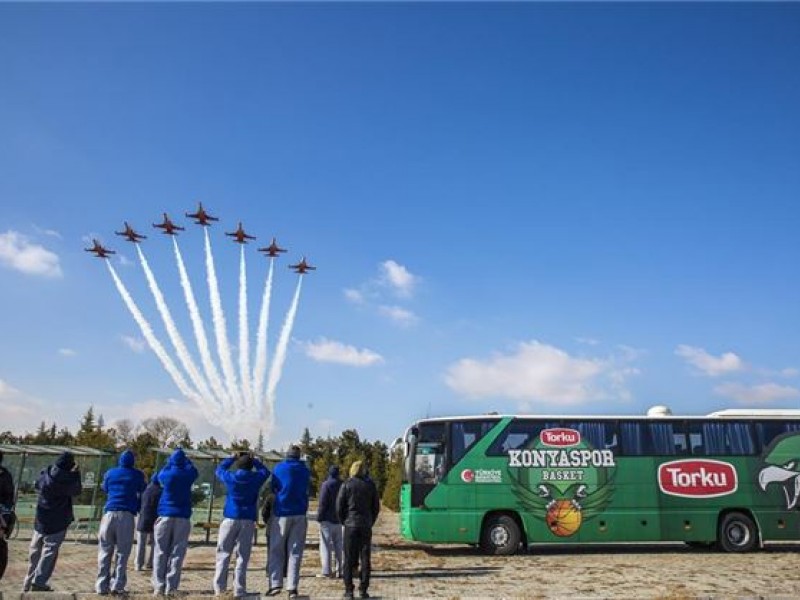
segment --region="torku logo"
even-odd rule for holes
[[[691,498],[707,498],[723,496],[734,493],[738,488],[737,472],[733,465],[726,462],[706,459],[688,459],[667,462],[660,465],[658,469],[658,483],[662,492],[669,495]]]

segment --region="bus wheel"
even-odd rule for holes
[[[520,529],[515,520],[510,515],[495,515],[488,518],[484,524],[481,537],[481,548],[486,554],[497,555],[511,555],[515,553],[520,545],[521,537]]]
[[[754,550],[758,542],[758,535],[757,528],[753,520],[745,514],[737,512],[733,512],[725,515],[720,522],[718,538],[719,544],[722,549],[727,552],[748,552]]]

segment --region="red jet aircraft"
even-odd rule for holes
[[[219,219],[208,214],[203,208],[202,203],[198,203],[198,210],[194,213],[185,213],[185,217],[186,216],[190,218],[195,219],[195,223],[204,226],[209,226],[211,221],[218,221]]]
[[[164,219],[162,223],[158,224],[153,224],[153,228],[158,228],[163,230],[162,233],[169,235],[176,235],[176,231],[182,231],[186,228],[175,225],[168,217],[167,213],[163,213]]]
[[[128,223],[129,222],[124,222],[124,231],[118,232],[114,234],[125,237],[128,242],[138,243],[142,240],[148,237],[137,233]]]
[[[285,253],[286,249],[279,247],[276,242],[276,238],[273,237],[270,245],[264,248],[258,248],[258,252],[264,252],[268,256],[272,258],[277,257],[281,253]]]
[[[115,254],[115,251],[110,250],[104,247],[95,239],[93,239],[93,247],[84,249],[86,252],[90,252],[94,253],[96,257],[103,258],[108,258],[110,254]]]
[[[227,231],[225,235],[230,236],[235,238],[234,242],[241,244],[247,243],[247,240],[255,240],[257,237],[246,234],[244,230],[241,222],[239,222],[237,230],[233,232],[228,233]]]
[[[293,265],[289,265],[289,268],[294,269],[296,273],[301,274],[301,275],[305,274],[310,270],[316,270],[316,267],[309,265],[306,260],[305,255],[298,264]]]

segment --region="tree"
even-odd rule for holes
[[[180,446],[187,447],[191,447],[191,441],[189,437],[189,431],[186,425],[174,418],[166,416],[149,418],[142,421],[141,426],[143,430],[151,435],[157,442],[157,446],[162,448],[167,447],[172,448]]]
[[[93,407],[91,405],[81,420],[79,429],[75,437],[75,442],[77,445],[90,447],[107,451],[114,451],[116,446],[114,437],[108,432],[99,427],[95,420]]]
[[[393,451],[388,462],[386,472],[386,482],[382,496],[382,502],[388,508],[395,511],[399,511],[400,499],[400,494],[403,476],[403,465],[404,461],[403,450],[402,446],[397,446]]]
[[[114,432],[114,436],[119,447],[128,447],[135,438],[135,427],[130,419],[122,419],[115,422],[112,428]]]
[[[222,450],[223,446],[216,440],[214,436],[210,436],[207,440],[197,443],[197,448],[200,450]]]
[[[256,444],[255,449],[258,452],[264,452],[264,438],[263,431],[259,430],[258,436]]]

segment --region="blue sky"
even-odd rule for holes
[[[273,235],[290,250],[276,265],[268,341],[274,349],[298,279],[284,266],[305,254],[319,269],[305,279],[275,403],[270,445],[281,447],[308,427],[317,436],[356,426],[365,438],[390,441],[418,416],[499,411],[642,414],[652,404],[667,404],[677,413],[699,414],[726,407],[797,407],[800,400],[800,110],[800,4],[346,4],[136,4],[0,5],[0,398],[4,429],[31,430],[43,419],[73,426],[90,402],[109,420],[171,414],[186,419],[196,439],[220,432],[184,397],[145,343],[102,263],[82,251],[93,236],[119,251],[111,262],[173,356],[133,247],[112,233],[126,220],[149,237],[142,246],[195,361],[199,361],[169,239],[150,227],[165,210],[188,229],[178,238],[209,335],[212,321],[205,286],[202,232],[181,216],[200,200],[222,221],[210,230],[231,343],[237,346],[238,250],[223,234],[240,222],[265,245]],[[247,246],[250,335],[254,332],[268,262]]]

